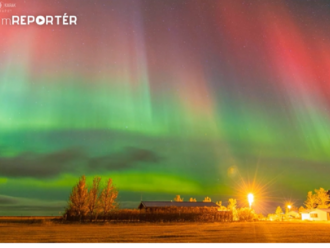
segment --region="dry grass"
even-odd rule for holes
[[[232,242],[238,243],[245,242],[317,242],[330,242],[330,223],[283,222],[232,223],[215,223],[171,224],[150,224],[146,223],[140,224],[60,224],[45,218],[45,222],[32,224],[22,223],[5,223],[0,218],[0,242],[105,242],[144,242],[148,243],[163,242]]]

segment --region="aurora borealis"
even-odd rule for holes
[[[272,210],[289,199],[299,207],[305,199],[307,191],[322,187],[329,190],[330,151],[330,2],[326,0],[262,0],[164,0],[36,1],[17,1],[12,13],[0,13],[2,18],[14,14],[72,14],[78,17],[78,26],[0,26],[0,215],[55,215],[62,211],[72,187],[83,173],[89,180],[94,176],[111,177],[119,189],[119,200],[122,207],[136,207],[140,199],[149,200],[170,200],[179,193],[186,200],[193,196],[200,200],[209,195],[215,201],[222,200],[224,205],[231,196],[240,200],[241,188],[253,187],[253,182],[264,187],[263,208]]]

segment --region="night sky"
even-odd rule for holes
[[[330,2],[326,0],[311,1],[305,0],[127,0],[71,1],[13,0],[17,7],[10,13],[0,13],[1,18],[13,15],[77,15],[78,26],[6,26],[0,25],[0,215],[57,215],[64,209],[72,187],[84,173],[89,181],[98,174],[105,180],[110,176],[118,188],[120,206],[136,208],[140,200],[172,200],[177,193],[187,200],[192,196],[200,201],[207,196],[226,205],[229,197],[237,198],[239,206],[247,206],[246,196],[250,191],[255,193],[255,210],[266,213],[272,211],[290,201],[299,207],[306,198],[307,191],[322,187],[330,190]]]

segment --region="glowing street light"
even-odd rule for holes
[[[252,204],[254,200],[254,195],[251,193],[249,193],[248,196],[248,200],[250,208],[251,208]]]

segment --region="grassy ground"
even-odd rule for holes
[[[0,242],[6,243],[9,242],[144,242],[148,243],[163,242],[231,242],[239,243],[244,242],[258,242],[256,243],[268,242],[330,242],[330,223],[286,222],[267,222],[245,223],[204,223],[182,224],[150,224],[146,223],[140,224],[61,224],[53,222],[46,218],[41,218],[29,224],[24,221],[14,223],[0,218]]]

